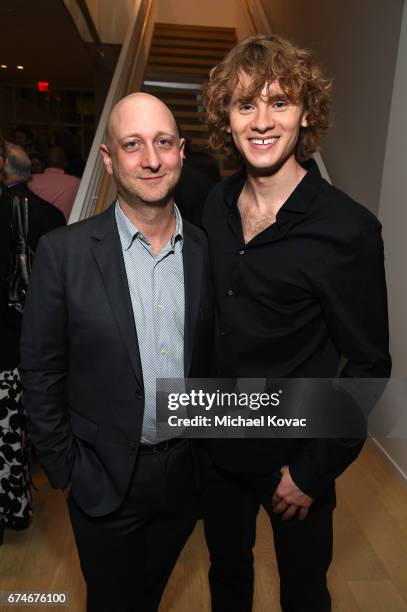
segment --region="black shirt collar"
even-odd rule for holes
[[[317,165],[313,158],[302,164],[307,173],[279,210],[277,217],[283,212],[306,213],[309,209],[309,205],[320,187],[322,178]],[[228,207],[236,209],[238,199],[246,180],[246,171],[242,167],[239,171],[226,180],[224,193],[225,197],[225,201]]]

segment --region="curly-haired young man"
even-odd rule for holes
[[[387,306],[380,224],[372,214],[323,179],[311,157],[329,126],[330,85],[311,53],[277,36],[256,36],[239,43],[211,73],[205,96],[211,146],[216,150],[234,154],[242,161],[242,169],[217,185],[207,200],[203,222],[209,238],[216,292],[219,323],[215,372],[222,377],[265,378],[332,378],[338,370],[341,356],[346,358],[341,377],[388,377],[391,366],[388,344]],[[280,577],[280,596],[283,612],[325,612],[332,608],[325,576],[332,558],[332,513],[335,506],[335,479],[360,454],[363,439],[282,439],[205,440],[206,488],[205,530],[211,558],[210,582],[214,612],[249,612],[253,601],[253,553],[257,513],[261,503],[270,516]]]

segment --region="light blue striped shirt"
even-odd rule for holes
[[[145,404],[141,443],[154,444],[163,440],[157,438],[156,425],[156,378],[184,378],[184,317],[185,309],[183,261],[182,257],[183,239],[183,228],[181,215],[175,204],[176,228],[174,235],[157,256],[153,255],[148,239],[134,226],[116,202],[115,215],[121,243],[136,328],[144,382]]]

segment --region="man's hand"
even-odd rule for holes
[[[309,508],[314,500],[309,496],[303,493],[296,485],[292,479],[287,465],[281,467],[282,478],[273,496],[272,501],[273,511],[276,513],[283,513],[282,518],[283,520],[287,520],[293,517],[299,509],[298,517],[300,520],[304,520],[308,513]]]

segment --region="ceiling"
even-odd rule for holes
[[[0,45],[0,64],[6,64],[9,68],[0,70],[0,83],[27,84],[35,84],[39,81],[48,81],[51,85],[60,86],[92,87],[94,69],[90,55],[78,32],[74,23],[62,0],[0,0],[0,22],[1,26]],[[16,65],[23,65],[25,70],[17,70]]]

